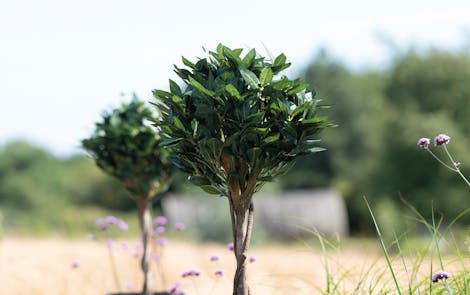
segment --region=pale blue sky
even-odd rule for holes
[[[142,99],[151,100],[151,89],[166,88],[168,78],[177,78],[173,71],[173,64],[179,64],[182,55],[191,59],[203,55],[202,47],[213,49],[220,42],[232,47],[254,47],[264,52],[263,43],[274,55],[284,52],[293,64],[291,73],[296,73],[308,63],[320,47],[326,47],[333,54],[354,67],[369,66],[380,66],[387,62],[390,52],[377,36],[381,34],[387,35],[399,46],[403,48],[411,44],[422,47],[431,46],[458,48],[467,41],[470,30],[470,1],[314,1],[292,0],[288,1],[248,0],[228,1],[204,0],[200,1],[156,0],[0,0],[0,145],[13,139],[23,138],[40,145],[59,155],[69,155],[80,151],[79,141],[90,134],[102,111],[118,105],[123,99],[119,94],[136,92]]]

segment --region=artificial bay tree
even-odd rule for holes
[[[160,146],[161,138],[155,128],[149,123],[155,119],[153,113],[145,104],[135,97],[130,103],[125,103],[120,107],[103,114],[101,122],[96,123],[96,129],[90,138],[82,140],[82,145],[91,155],[102,170],[118,179],[131,194],[135,201],[138,209],[138,217],[143,247],[143,254],[141,262],[141,266],[144,278],[142,293],[146,295],[152,294],[151,289],[151,274],[149,270],[151,254],[150,249],[152,222],[150,210],[151,201],[158,193],[167,189],[174,167],[167,159],[169,153]]]
[[[291,80],[285,76],[277,77],[281,71],[289,67],[284,54],[279,55],[272,61],[258,55],[254,48],[242,57],[242,49],[231,49],[220,44],[214,52],[209,52],[208,58],[201,58],[194,63],[183,57],[182,61],[186,68],[175,67],[175,71],[184,83],[182,88],[175,82],[170,80],[169,91],[154,90],[153,93],[157,100],[155,104],[163,114],[156,124],[162,128],[162,136],[167,138],[162,144],[172,151],[171,161],[179,168],[190,175],[190,181],[208,193],[227,197],[231,219],[235,255],[237,264],[233,287],[233,294],[240,295],[250,294],[246,279],[246,256],[253,226],[253,196],[266,181],[270,181],[286,172],[297,157],[324,150],[317,146],[318,142],[317,135],[321,130],[330,125],[323,116],[318,116],[317,111],[321,107],[312,92],[306,90],[307,84],[298,79]]]

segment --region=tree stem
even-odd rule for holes
[[[141,197],[136,198],[138,209],[138,215],[139,223],[141,231],[142,244],[143,248],[143,253],[141,261],[141,267],[144,277],[143,285],[142,290],[142,295],[151,295],[151,284],[150,263],[151,253],[150,249],[151,239],[151,214],[149,208],[149,198]]]

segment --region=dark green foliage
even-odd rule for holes
[[[285,76],[278,77],[279,73],[290,65],[282,53],[272,61],[259,56],[253,48],[246,55],[242,55],[242,49],[231,49],[219,44],[215,52],[209,52],[209,57],[200,59],[193,63],[183,57],[183,63],[187,68],[174,67],[184,83],[181,89],[176,82],[170,80],[170,91],[154,90],[153,93],[157,100],[156,104],[164,115],[157,125],[161,126],[167,140],[163,143],[176,153],[172,160],[177,167],[191,175],[190,180],[208,193],[228,196],[228,182],[235,179],[240,183],[242,192],[247,186],[255,184],[257,190],[263,181],[270,181],[284,173],[297,157],[321,151],[318,145],[317,135],[324,128],[330,125],[324,117],[318,116],[318,109],[322,108],[314,93],[306,90],[307,84],[298,79],[291,80]]]
[[[134,98],[131,102],[104,114],[101,122],[96,123],[96,130],[91,137],[82,141],[83,146],[93,157],[100,168],[120,181],[134,195],[143,197],[152,196],[168,186],[173,167],[166,159],[168,153],[160,146],[161,140],[160,136],[156,133],[155,128],[150,125],[150,121],[155,119],[151,111],[146,107],[144,103]]]

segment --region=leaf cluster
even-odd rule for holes
[[[167,139],[163,142],[173,153],[171,160],[176,166],[190,175],[190,180],[207,192],[222,195],[228,195],[227,184],[233,181],[239,182],[241,191],[250,187],[257,189],[265,181],[269,181],[286,172],[297,156],[309,154],[319,151],[317,135],[321,130],[330,125],[325,117],[318,116],[319,100],[315,98],[315,93],[307,90],[307,84],[298,79],[292,80],[285,76],[277,77],[281,72],[290,66],[285,55],[281,54],[272,60],[261,57],[254,48],[242,55],[243,49],[231,49],[219,43],[215,52],[210,51],[207,58],[199,58],[196,63],[182,57],[184,68],[175,66],[175,71],[185,84],[181,88],[175,81],[169,80],[169,91],[154,90],[153,94],[157,100],[155,104],[162,112],[162,116],[156,124],[162,128],[163,136]]]
[[[144,104],[135,97],[132,101],[124,104],[120,107],[104,113],[100,122],[96,123],[95,131],[90,138],[82,140],[82,145],[91,155],[99,167],[106,172],[120,180],[132,194],[144,197],[153,196],[168,185],[174,166],[167,160],[168,152],[160,146],[162,140],[150,122],[155,120],[153,112]]]

